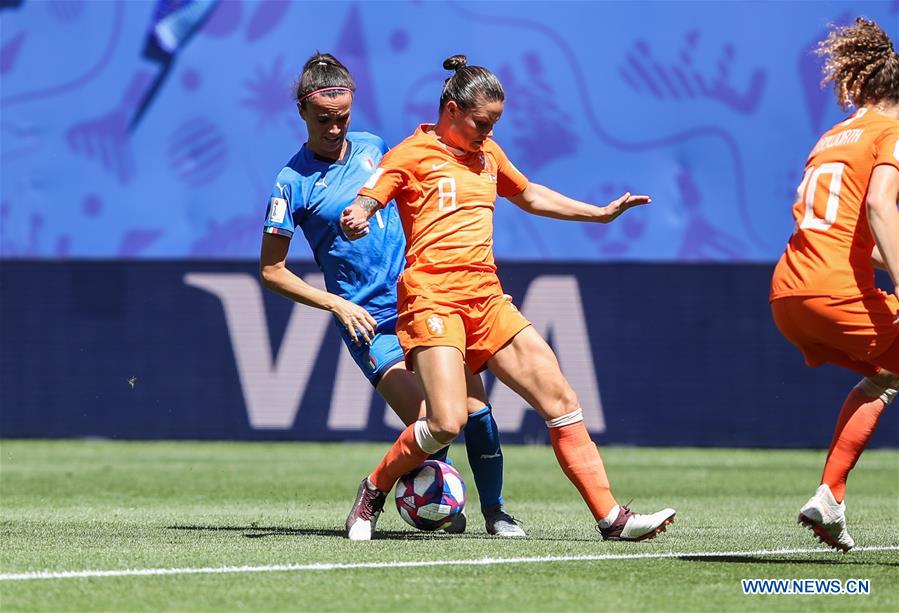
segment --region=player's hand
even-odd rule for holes
[[[339,297],[335,297],[336,301],[330,308],[331,312],[339,319],[341,323],[348,331],[352,339],[357,345],[361,345],[364,340],[364,344],[370,344],[375,334],[377,323],[373,317],[363,308],[351,302]]]
[[[340,220],[341,231],[349,240],[353,241],[363,237],[369,233],[369,222],[362,208],[355,204],[345,208],[341,215]]]
[[[651,203],[651,197],[647,195],[633,195],[628,192],[604,207],[605,215],[601,222],[608,223],[612,221],[629,209],[634,207]]]

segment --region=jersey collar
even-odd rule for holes
[[[324,164],[329,165],[341,166],[346,164],[350,158],[352,151],[352,142],[347,137],[346,141],[347,145],[344,155],[341,159],[335,161],[327,158],[322,157],[316,154],[304,144],[303,146],[306,156],[309,161],[313,161]]]

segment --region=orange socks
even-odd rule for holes
[[[400,477],[418,466],[427,459],[429,454],[421,449],[416,441],[414,430],[414,422],[403,431],[384,457],[368,479],[382,492],[389,492]]]
[[[848,475],[864,450],[877,425],[880,416],[885,407],[884,401],[880,398],[870,396],[855,387],[845,400],[840,413],[821,481],[829,486],[837,502],[841,502],[844,497]]]
[[[587,432],[584,421],[579,421],[558,427],[548,427],[552,445],[558,461],[564,473],[577,488],[596,520],[599,521],[607,517],[617,503],[610,490],[610,486],[599,451]]]

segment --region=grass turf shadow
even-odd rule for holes
[[[346,539],[346,531],[342,529],[316,528],[296,528],[277,526],[222,526],[200,525],[173,525],[166,526],[166,530],[225,532],[240,532],[244,538],[262,538],[276,536],[327,537]],[[484,534],[470,534],[450,535],[439,531],[435,532],[391,531],[378,531],[373,540],[433,540],[453,538],[497,540],[495,536]]]

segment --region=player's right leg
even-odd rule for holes
[[[861,374],[864,378],[852,389],[842,405],[818,489],[800,510],[798,522],[811,529],[821,541],[838,550],[847,551],[855,545],[846,527],[844,498],[848,476],[866,447],[883,411],[896,395],[899,379],[894,373],[899,372],[899,332],[892,322],[899,305],[894,297],[882,294],[861,297],[856,300],[830,298],[825,296],[784,298],[773,301],[771,306],[775,321],[784,336],[799,348],[810,367],[831,363]]]
[[[423,462],[428,456],[447,446],[458,434],[464,426],[467,418],[465,370],[461,352],[456,347],[438,346],[414,348],[411,355],[419,382],[426,398],[427,417],[417,421],[404,430],[376,468],[360,485],[359,494],[346,522],[347,533],[350,540],[370,540],[387,495],[399,478]]]
[[[811,529],[822,542],[840,551],[847,551],[856,545],[846,526],[846,506],[844,498],[848,476],[862,454],[875,430],[883,409],[893,401],[899,388],[899,377],[890,371],[882,371],[877,374],[863,379],[852,390],[842,406],[818,490],[800,510],[798,522]]]
[[[487,533],[507,537],[527,536],[515,519],[505,511],[502,498],[503,480],[503,459],[498,430],[480,376],[471,374],[466,368],[467,402],[469,415],[464,429],[467,454],[479,495]],[[407,426],[425,415],[424,394],[417,378],[401,361],[391,365],[378,380],[377,390]],[[467,516],[464,509],[444,531],[453,534],[463,533],[467,526]],[[446,454],[449,448],[447,447],[428,457],[451,463]],[[396,336],[391,336],[397,346]]]
[[[577,488],[597,521],[597,527],[605,540],[620,540],[637,541],[651,538],[663,531],[674,520],[675,510],[669,509],[646,515],[632,513],[628,507],[618,504],[614,497],[597,447],[588,434],[575,393],[563,375],[553,351],[533,327],[529,326],[521,331],[488,361],[488,366],[500,380],[516,392],[534,408],[546,421],[554,451],[562,470]]]
[[[526,533],[515,518],[505,511],[503,496],[504,459],[499,437],[499,432],[480,374],[474,374],[466,367],[466,381],[468,401],[468,417],[464,430],[466,450],[479,496],[481,509],[485,522],[485,529],[488,534],[508,538],[525,537]],[[459,514],[457,518],[465,518],[464,514]]]

